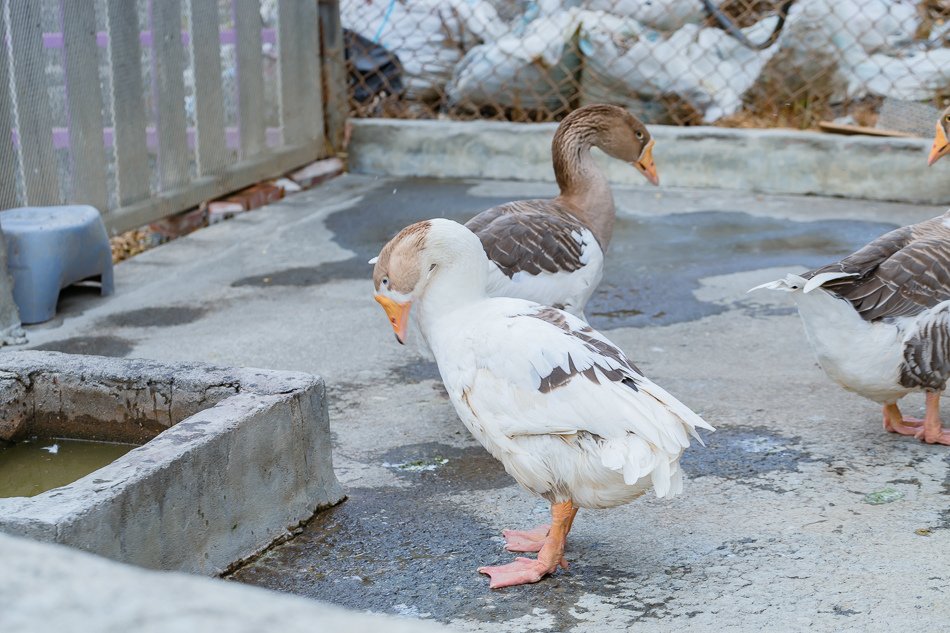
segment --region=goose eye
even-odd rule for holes
[[[637,139],[638,139],[642,140],[644,137],[643,132],[637,131],[636,134]]]
[[[381,284],[388,287],[389,281],[388,277],[383,277],[381,281]]]
[[[950,122],[950,114],[948,114],[945,118],[946,121]]]

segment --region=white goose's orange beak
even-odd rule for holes
[[[652,153],[655,142],[652,138],[642,152],[639,160],[632,164],[654,185],[659,185],[659,181]]]
[[[400,344],[404,344],[407,334],[411,301],[401,303],[393,300],[383,295],[377,294],[373,297],[383,308],[387,315],[392,325],[397,340]]]
[[[928,166],[932,165],[938,160],[949,152],[950,152],[950,142],[940,122],[936,123],[936,133],[931,151],[928,160]]]

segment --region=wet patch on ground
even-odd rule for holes
[[[187,324],[198,320],[208,312],[208,308],[204,307],[184,306],[162,306],[158,307],[150,307],[117,313],[102,320],[101,323],[109,326],[120,327],[133,327],[137,328],[174,326]]]
[[[478,566],[508,562],[515,556],[504,550],[497,530],[455,503],[445,501],[446,494],[506,487],[514,483],[499,463],[480,447],[460,449],[435,442],[401,447],[380,454],[377,459],[412,486],[397,488],[353,488],[344,503],[316,515],[296,538],[277,547],[231,575],[231,579],[332,602],[349,608],[401,614],[447,621],[456,618],[483,621],[498,621],[521,617],[542,608],[558,620],[557,631],[578,622],[568,610],[584,596],[595,592],[606,599],[630,590],[627,582],[636,582],[637,573],[615,569],[598,562],[611,559],[606,545],[577,538],[569,549],[585,559],[539,584],[496,591],[489,590],[487,577],[476,572]],[[529,521],[543,521],[542,516],[531,515]]]
[[[394,473],[415,485],[428,489],[430,494],[437,494],[503,488],[514,484],[514,480],[506,473],[502,465],[480,446],[461,449],[438,443],[423,443],[398,447],[382,453],[372,461],[389,465]],[[413,468],[432,464],[435,468]]]
[[[599,329],[679,323],[698,319],[725,311],[729,306],[697,300],[693,294],[701,278],[766,268],[797,265],[812,268],[839,259],[895,227],[888,224],[837,220],[808,222],[753,216],[745,213],[709,211],[640,218],[619,217],[608,255],[604,279],[588,304],[587,313],[593,326]]]
[[[776,472],[797,472],[801,463],[820,461],[802,449],[800,438],[782,436],[765,427],[718,427],[714,433],[702,433],[705,448],[694,441],[681,459],[682,467],[689,477],[713,476],[779,492],[772,484],[757,481],[764,475]]]
[[[133,342],[117,336],[105,335],[107,336],[81,336],[68,338],[57,341],[52,341],[29,348],[34,350],[55,351],[74,354],[85,354],[112,357],[125,357],[131,352],[134,346]]]
[[[250,276],[240,279],[232,283],[232,287],[250,286],[255,287],[277,287],[281,286],[306,287],[325,284],[337,280],[343,279],[364,278],[368,280],[371,276],[372,268],[364,260],[360,276],[356,275],[353,260],[324,263],[318,266],[290,268],[263,274]]]
[[[599,329],[680,323],[723,312],[729,306],[699,301],[693,294],[701,278],[778,266],[818,266],[841,258],[895,226],[889,224],[848,221],[799,222],[732,212],[712,211],[637,218],[619,215],[608,255],[604,279],[586,309],[592,325]],[[371,269],[366,261],[377,255],[382,246],[403,227],[423,219],[443,216],[463,223],[485,209],[512,200],[508,197],[474,197],[467,182],[420,179],[397,182],[393,189],[377,189],[367,194],[359,205],[329,215],[325,223],[339,245],[357,254],[350,259],[308,268],[289,268],[241,279],[234,286],[307,286],[348,279],[370,279]]]
[[[328,215],[325,226],[334,233],[334,239],[340,246],[356,253],[355,257],[342,261],[326,263],[318,266],[280,270],[248,277],[234,282],[232,286],[311,286],[342,280],[371,278],[372,268],[367,262],[378,254],[384,244],[404,227],[417,221],[437,217],[444,217],[463,222],[489,207],[509,201],[507,198],[492,198],[474,197],[468,194],[471,185],[460,181],[445,181],[430,179],[419,179],[399,183],[392,189],[375,189],[367,193],[357,206]]]
[[[418,383],[430,380],[441,381],[441,377],[437,365],[434,361],[420,359],[399,366],[393,367],[390,372],[395,381],[405,383]]]

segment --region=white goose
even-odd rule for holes
[[[950,375],[950,214],[950,210],[944,215],[887,233],[839,262],[799,275],[789,274],[783,279],[756,287],[790,292],[797,305],[809,340],[824,371],[842,387],[883,405],[883,424],[886,431],[915,436],[929,443],[950,444],[950,431],[942,429],[939,413],[939,399]],[[926,391],[926,414],[924,420],[904,418],[896,403],[902,396],[915,391]]]
[[[605,255],[612,236],[616,213],[609,183],[591,155],[591,147],[598,147],[610,156],[631,164],[656,186],[659,182],[652,154],[654,142],[645,124],[624,109],[611,105],[594,104],[577,109],[560,122],[552,142],[553,167],[560,192],[556,198],[515,201],[490,208],[465,223],[479,238],[489,259],[488,292],[490,296],[517,297],[557,307],[584,319],[585,306],[602,278]]]
[[[463,424],[523,487],[551,502],[552,525],[526,532],[506,531],[507,550],[539,552],[537,559],[519,558],[509,564],[479,569],[491,577],[491,588],[536,582],[561,566],[568,532],[578,508],[606,508],[629,502],[653,488],[658,497],[674,495],[683,489],[679,460],[696,428],[713,429],[682,403],[644,376],[617,347],[578,318],[557,309],[514,298],[487,298],[485,288],[486,258],[478,238],[468,229],[450,220],[434,219],[407,226],[381,250],[373,273],[377,301],[384,307],[400,343],[406,338],[410,306],[415,305],[420,330],[435,357],[448,394]]]

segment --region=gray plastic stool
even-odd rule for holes
[[[99,278],[102,295],[111,295],[114,289],[112,260],[109,240],[99,212],[91,206],[60,206],[56,207],[25,207],[0,212],[0,222],[7,244],[9,271],[14,280],[13,297],[19,309],[21,321],[26,324],[45,322],[54,316],[60,290],[68,285],[91,278]]]

